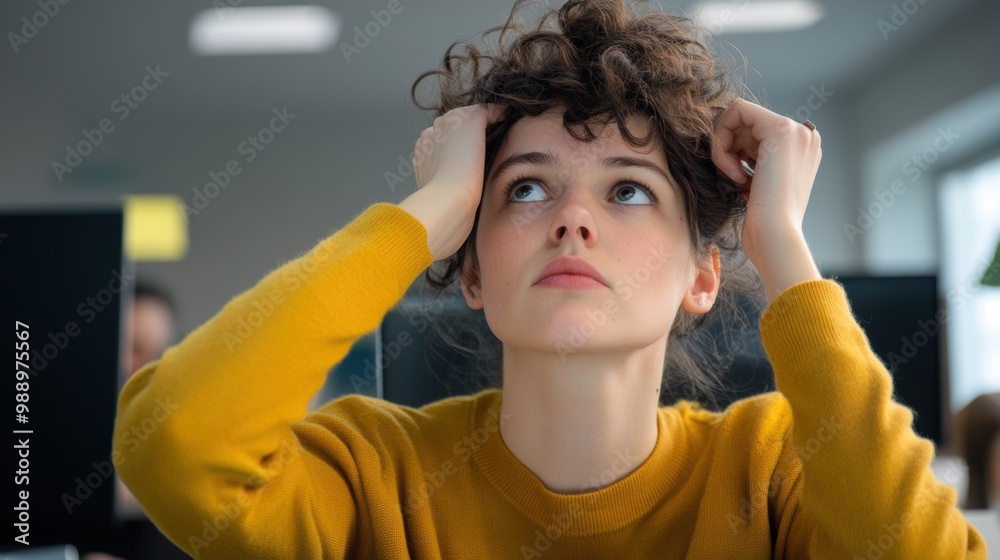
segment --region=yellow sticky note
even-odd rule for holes
[[[125,251],[127,258],[136,261],[170,261],[179,260],[186,255],[188,247],[188,233],[181,198],[171,195],[125,195],[124,200],[125,228]]]

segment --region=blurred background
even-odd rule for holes
[[[0,144],[0,215],[123,209],[125,258],[135,273],[171,295],[176,341],[214,315],[230,298],[255,284],[265,273],[312,247],[376,201],[400,202],[415,188],[412,175],[400,174],[400,162],[410,162],[416,138],[434,116],[414,109],[408,91],[418,73],[437,67],[448,45],[504,22],[513,3],[481,0],[383,0],[298,4],[252,0],[178,0],[167,2],[37,0],[0,3],[0,17],[7,44],[0,48]],[[927,319],[889,340],[907,360],[930,362],[941,382],[926,390],[941,406],[939,424],[951,430],[951,417],[978,396],[1000,390],[1000,288],[987,285],[1000,238],[1000,5],[988,0],[669,1],[655,3],[668,12],[696,17],[722,60],[734,67],[762,105],[796,120],[812,119],[822,134],[824,156],[805,220],[806,236],[823,273],[853,277],[932,278],[931,292],[913,306]],[[363,341],[345,364],[363,368],[363,352],[375,352],[373,339]],[[923,348],[921,331],[941,350],[908,356],[907,343]],[[353,389],[334,379],[318,401]],[[295,8],[287,11],[246,11],[263,6]]]

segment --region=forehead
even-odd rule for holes
[[[157,317],[161,317],[165,320],[173,321],[173,314],[169,306],[159,299],[150,297],[138,297],[134,299],[133,310],[134,314],[138,315],[144,318],[153,316]]]
[[[602,157],[639,155],[658,163],[667,169],[667,162],[657,138],[645,148],[633,148],[621,136],[617,123],[613,121],[607,124],[591,124],[590,128],[598,138],[589,142],[577,140],[565,128],[562,123],[563,110],[551,109],[539,115],[524,117],[512,125],[494,159],[493,167],[508,156],[514,153],[535,151],[544,152],[548,151],[559,155],[563,165],[578,166]],[[633,135],[641,138],[648,133],[650,125],[643,117],[636,115],[629,115],[626,121],[626,125]],[[577,129],[582,133],[582,126]]]

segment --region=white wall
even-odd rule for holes
[[[887,190],[895,179],[903,180],[908,188],[862,238],[863,264],[867,270],[883,274],[933,272],[937,271],[935,194],[932,187],[934,174],[944,171],[950,164],[993,143],[1000,143],[1000,128],[997,121],[1000,69],[996,56],[1000,49],[1000,34],[995,33],[1000,16],[1000,3],[985,4],[965,14],[931,41],[917,44],[903,57],[862,76],[853,87],[845,116],[852,140],[844,146],[852,151],[853,179],[859,191],[860,205],[867,208],[876,201],[874,192]],[[934,143],[937,127],[949,127],[961,137],[914,182],[902,167],[906,160],[921,154]],[[856,208],[848,220],[854,224],[858,218]]]

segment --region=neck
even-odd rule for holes
[[[651,454],[658,438],[657,415],[666,346],[665,338],[647,347],[612,353],[590,353],[554,354],[503,346],[503,392],[501,411],[505,418],[500,428],[504,442],[513,455],[555,493],[574,493],[592,491],[614,483],[638,468]]]

